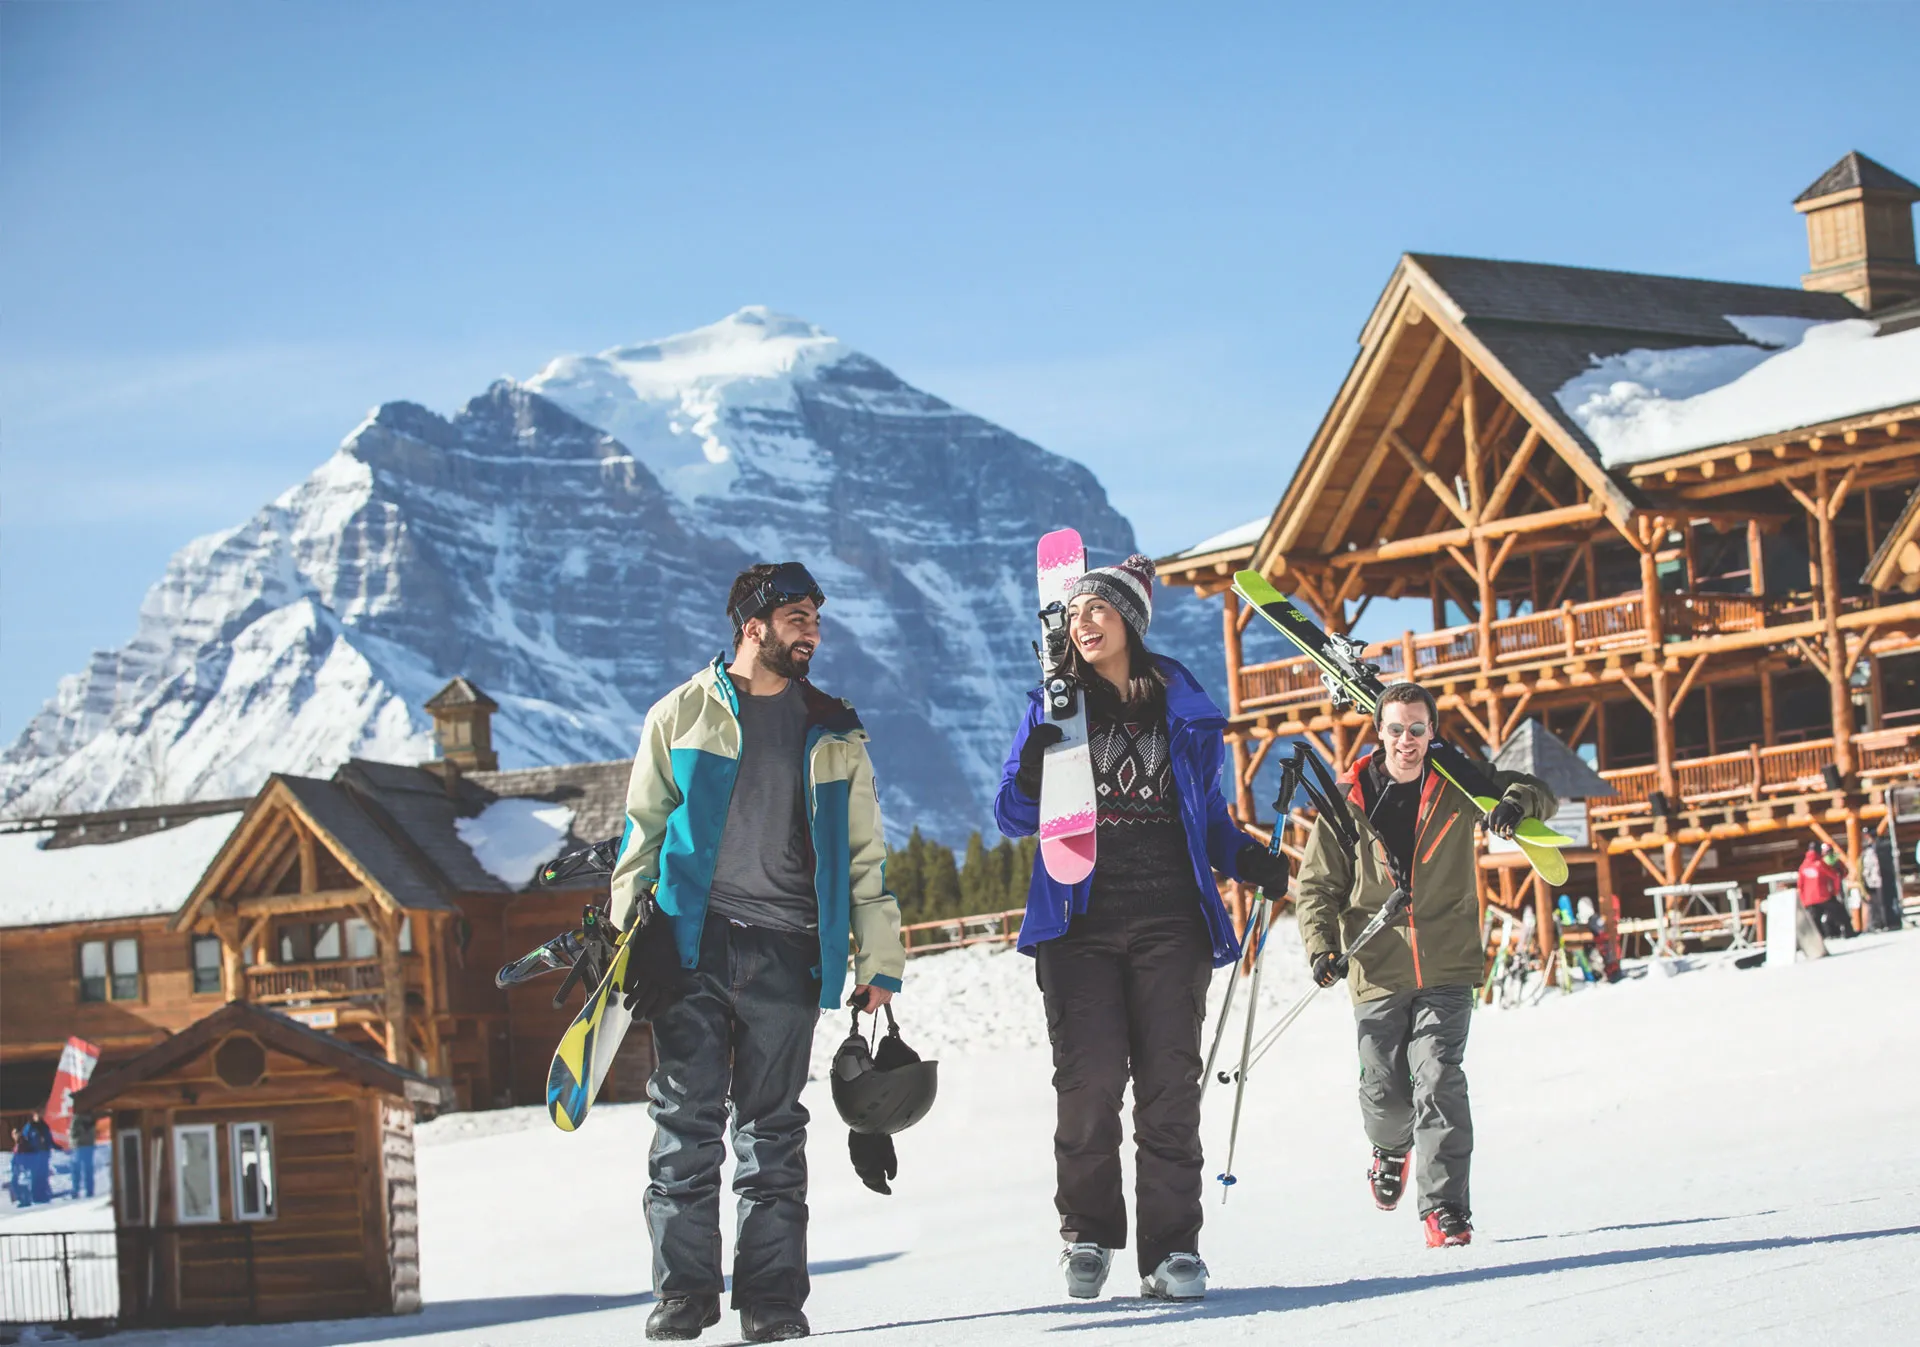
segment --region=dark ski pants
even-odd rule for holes
[[[731,1102],[738,1220],[732,1276],[732,1304],[736,1307],[781,1303],[801,1306],[808,1296],[805,1130],[809,1115],[800,1103],[818,1012],[818,944],[813,936],[738,926],[711,916],[704,927],[698,968],[690,975],[691,992],[652,1023],[658,1063],[649,1083],[650,1113],[657,1128],[650,1154],[645,1210],[653,1251],[653,1287],[658,1298],[719,1293],[723,1290],[719,1220],[722,1163]]]
[[[1052,1043],[1057,1100],[1056,1197],[1063,1239],[1117,1249],[1127,1246],[1128,1227],[1120,1158],[1122,1094],[1132,1074],[1139,1268],[1145,1276],[1172,1252],[1197,1252],[1202,1216],[1203,1158],[1199,1135],[1202,1025],[1211,970],[1211,945],[1198,910],[1175,915],[1134,918],[1075,917],[1067,933],[1037,947],[1037,970]]]
[[[1469,1174],[1473,1135],[1463,1058],[1472,1014],[1472,989],[1465,986],[1443,986],[1398,993],[1356,1005],[1361,1073],[1359,1097],[1365,1132],[1372,1145],[1395,1154],[1417,1151],[1415,1170],[1418,1210],[1422,1216],[1443,1204],[1470,1215]]]

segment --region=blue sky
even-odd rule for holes
[[[401,397],[449,411],[497,375],[530,375],[551,356],[671,333],[756,302],[809,317],[928,389],[1093,466],[1150,550],[1166,550],[1245,519],[1275,498],[1352,355],[1356,331],[1400,251],[1424,249],[1796,285],[1806,248],[1790,198],[1849,148],[1920,177],[1920,94],[1844,54],[1920,50],[1920,4],[1900,3],[1263,7],[996,5],[195,4],[0,4],[0,739],[14,735],[63,674],[131,636],[141,596],[183,542],[240,520],[312,469],[374,404]]]

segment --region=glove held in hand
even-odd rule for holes
[[[1287,858],[1254,844],[1245,844],[1237,852],[1235,863],[1240,879],[1244,882],[1259,887],[1269,899],[1278,899],[1285,891],[1288,883],[1289,869]]]
[[[1015,786],[1026,798],[1038,801],[1040,793],[1043,755],[1046,748],[1062,740],[1065,734],[1058,725],[1043,721],[1031,730],[1021,747],[1019,765],[1015,777]]]
[[[686,975],[680,964],[671,918],[648,901],[641,913],[642,924],[636,927],[627,938],[631,946],[622,987],[626,1009],[637,1019],[652,1020],[683,998],[686,992]]]
[[[1510,840],[1518,826],[1527,817],[1523,806],[1516,801],[1503,797],[1487,816],[1486,825],[1489,832],[1496,836]]]
[[[1326,951],[1314,957],[1311,966],[1313,979],[1316,985],[1324,989],[1330,987],[1347,976],[1348,970],[1348,961],[1344,955],[1338,956]]]
[[[898,1170],[897,1157],[892,1136],[885,1134],[868,1134],[849,1131],[849,1153],[857,1175],[865,1186],[881,1194],[891,1195],[888,1181],[896,1178]]]

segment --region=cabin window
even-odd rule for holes
[[[279,931],[280,962],[284,964],[308,962],[312,957],[311,927],[306,923],[291,923],[282,926]]]
[[[145,1224],[143,1171],[141,1148],[141,1133],[136,1129],[115,1132],[117,1156],[114,1171],[122,1215],[122,1226]]]
[[[230,1127],[233,1153],[234,1214],[238,1221],[272,1220],[276,1214],[276,1181],[271,1128],[266,1122],[235,1123]]]
[[[219,1219],[218,1169],[216,1161],[215,1128],[211,1125],[176,1126],[174,1131],[176,1218],[180,1224],[216,1223]]]
[[[218,936],[199,935],[191,938],[192,991],[197,994],[213,994],[222,991],[222,945]]]
[[[105,1001],[108,995],[108,963],[106,941],[85,941],[80,948],[80,997],[82,1001]]]
[[[337,960],[341,958],[342,947],[340,922],[315,922],[312,928],[312,958],[321,961]]]
[[[111,944],[111,994],[113,1000],[134,1000],[139,998],[140,988],[139,944],[136,938],[115,939]]]
[[[401,922],[398,943],[399,953],[410,953],[413,949],[413,942],[410,917],[403,917]]]
[[[378,956],[377,938],[371,925],[362,918],[349,918],[345,923],[345,933],[347,957],[354,960],[374,959]]]
[[[140,994],[139,944],[137,938],[128,937],[107,941],[84,941],[80,947],[80,1000],[85,1001],[118,1001],[137,1000]]]

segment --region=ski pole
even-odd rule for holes
[[[1235,1098],[1230,1128],[1229,1149],[1225,1170],[1217,1177],[1223,1186],[1223,1204],[1237,1180],[1233,1172],[1233,1162],[1237,1144],[1237,1134],[1244,1095],[1248,1055],[1253,1037],[1258,1000],[1258,989],[1266,938],[1271,926],[1271,904],[1261,912],[1261,929],[1250,980],[1248,1008],[1244,1033],[1240,1069],[1237,1075]]]
[[[1217,1059],[1223,1043],[1230,1014],[1238,984],[1243,980],[1237,958],[1233,972],[1230,976],[1228,988],[1224,998],[1212,1045],[1207,1056],[1200,1085],[1200,1097],[1202,1101],[1212,1077]]]

